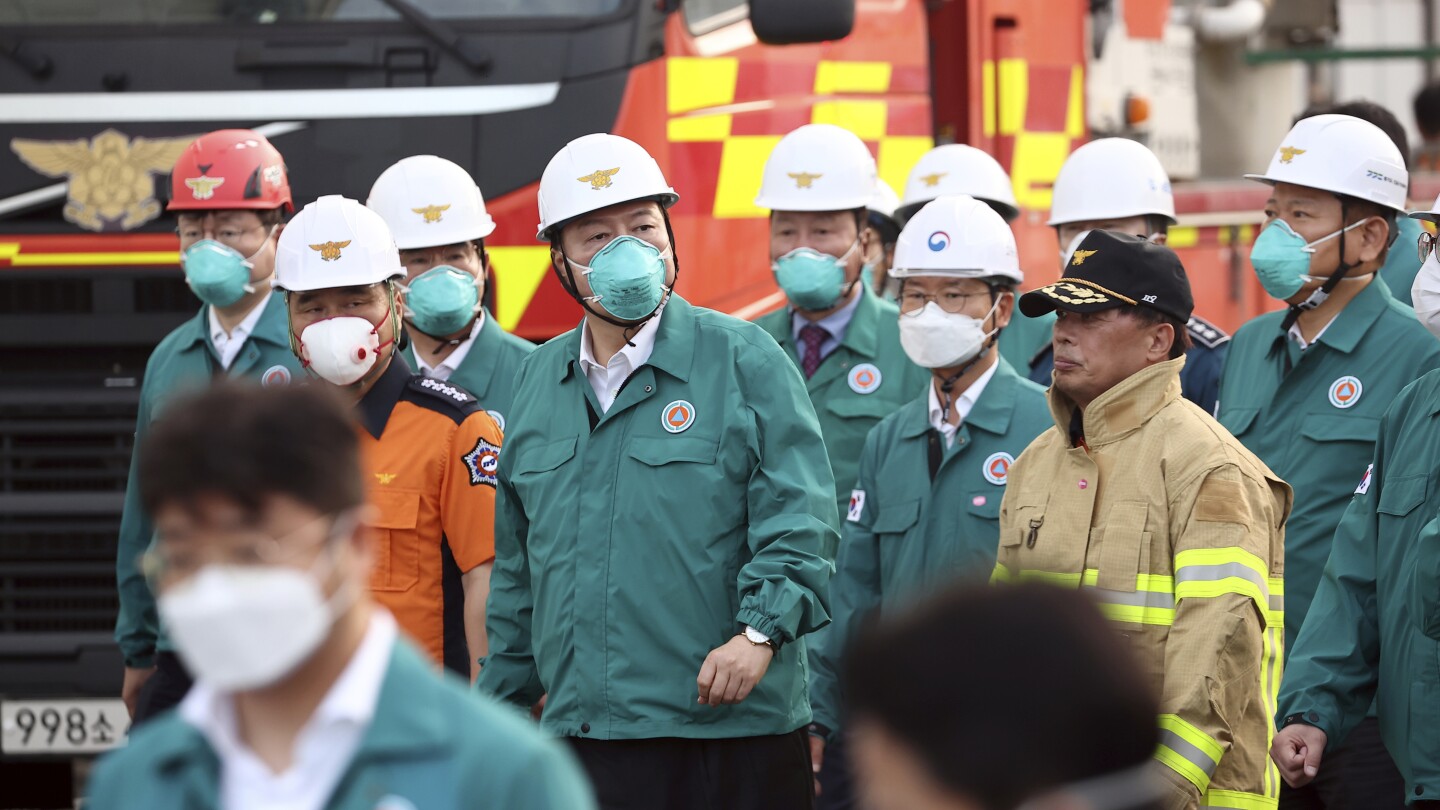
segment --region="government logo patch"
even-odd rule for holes
[[[486,412],[492,419],[500,430],[504,432],[505,426],[505,418],[499,411],[493,410],[487,410]]]
[[[1331,404],[1335,407],[1341,409],[1348,409],[1357,403],[1363,391],[1363,385],[1357,377],[1347,375],[1333,382],[1328,391],[1328,397]]]
[[[853,391],[860,394],[870,394],[879,388],[883,379],[880,370],[874,364],[864,363],[856,366],[849,372],[848,383]]]
[[[989,483],[999,486],[1005,485],[1008,478],[1008,469],[1015,459],[1011,454],[1004,452],[997,452],[987,457],[983,463],[982,474]]]
[[[270,387],[286,385],[292,381],[291,372],[286,366],[277,364],[265,370],[261,377],[261,383],[263,387]]]
[[[694,406],[686,400],[677,400],[666,405],[662,413],[662,425],[667,432],[677,434],[687,430],[694,422],[696,415]]]
[[[484,484],[493,487],[497,485],[497,477],[499,448],[482,438],[477,441],[473,450],[461,457],[470,474],[470,485],[475,486]]]

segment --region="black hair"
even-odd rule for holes
[[[1184,355],[1192,345],[1186,322],[1168,314],[1144,305],[1140,305],[1124,310],[1137,320],[1147,325],[1169,324],[1174,331],[1174,339],[1170,348],[1169,359],[1176,359]]]
[[[1413,102],[1413,111],[1417,126],[1423,136],[1433,136],[1440,135],[1440,81],[1435,81],[1424,86],[1415,96]]]
[[[845,696],[852,715],[878,723],[909,745],[938,783],[990,810],[1014,808],[1032,796],[1075,782],[1139,766],[1150,760],[1158,743],[1157,700],[1133,656],[1087,596],[1048,585],[1030,584],[995,588],[972,586],[950,590],[908,613],[862,628],[848,651],[844,665]]]
[[[202,498],[217,497],[233,502],[252,515],[258,515],[268,496],[287,495],[327,515],[362,505],[365,497],[354,420],[349,408],[328,385],[294,385],[262,387],[252,381],[224,381],[172,404],[154,425],[138,449],[141,502],[150,513],[167,504],[193,509]]]

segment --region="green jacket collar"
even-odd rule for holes
[[[964,421],[964,425],[980,429],[997,436],[1003,436],[1009,428],[1016,402],[1021,378],[1003,357],[999,357],[994,374]],[[905,421],[900,434],[904,439],[922,436],[930,429],[928,391],[907,407]]]
[[[879,298],[862,286],[859,303],[838,345],[866,358],[873,358],[878,354],[879,323],[886,314]],[[782,310],[784,317],[767,317],[759,322],[777,342],[793,356],[799,357],[793,336],[792,322],[794,317],[794,310],[787,307]]]
[[[677,294],[672,293],[658,318],[655,346],[646,365],[661,370],[683,382],[687,382],[693,365],[697,326],[694,307]],[[586,327],[584,320],[563,338],[565,362],[559,368],[559,381],[563,381],[573,373],[583,377],[579,369],[581,330]]]
[[[483,386],[467,390],[482,402],[494,379],[500,353],[493,349],[503,338],[503,332],[498,325],[493,315],[486,312],[481,323],[479,332],[475,334],[471,349],[464,358],[460,367],[455,370],[457,374],[463,369],[468,376],[473,370],[475,379],[482,381]],[[412,340],[405,348],[403,355],[412,369],[419,369],[415,356],[415,347]]]
[[[1338,313],[1334,320],[1324,331],[1317,341],[1347,354],[1352,352],[1371,327],[1392,304],[1395,300],[1388,287],[1377,274],[1367,286]]]
[[[254,330],[247,339],[265,342],[288,350],[290,346],[288,317],[283,293],[274,290],[270,295]],[[180,328],[182,336],[180,350],[189,350],[201,343],[214,355],[214,347],[210,338],[209,315],[209,305],[202,305],[196,316],[185,322]]]

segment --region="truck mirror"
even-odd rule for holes
[[[856,0],[750,0],[750,21],[756,37],[763,43],[777,45],[818,42],[843,39],[854,29]]]

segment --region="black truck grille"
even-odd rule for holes
[[[0,389],[0,634],[108,632],[113,628],[117,607],[115,591],[115,547],[132,444],[138,397],[137,388],[100,389],[88,387]]]

